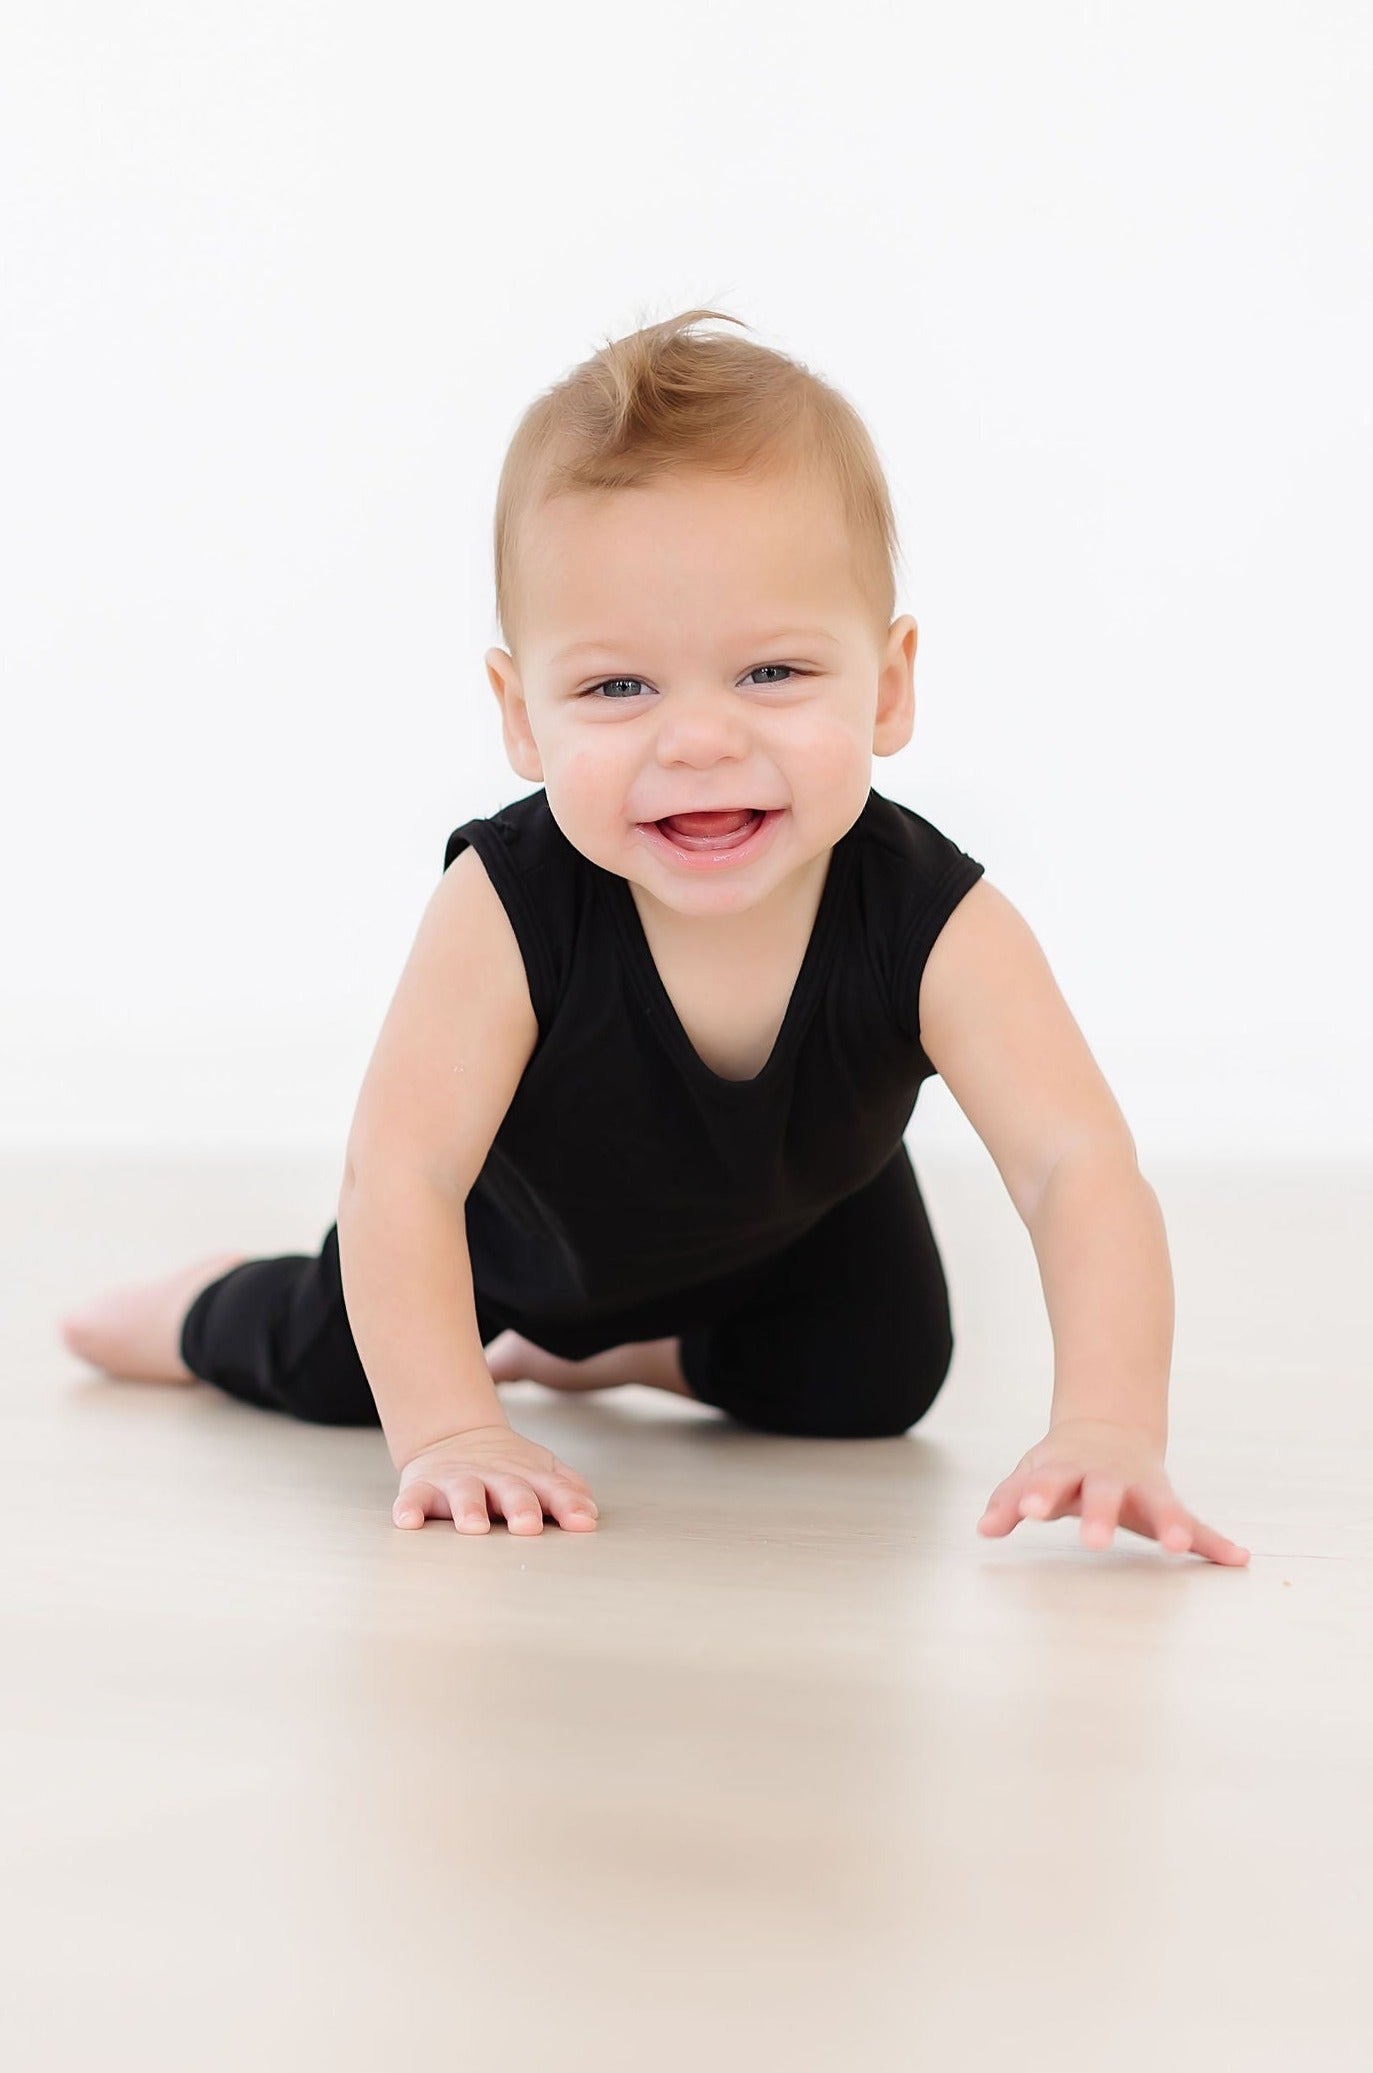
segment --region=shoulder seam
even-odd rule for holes
[[[531,982],[531,998],[542,1041],[551,1025],[557,988],[554,963],[537,902],[530,887],[528,876],[517,864],[498,831],[493,830],[491,820],[479,818],[466,823],[453,833],[463,835],[470,847],[476,849],[494,889],[505,906],[521,948],[529,944],[537,969],[537,998]]]
[[[943,926],[964,896],[985,873],[985,866],[965,853],[960,853],[941,874],[903,932],[893,958],[893,977],[897,998],[894,1005],[899,1016],[903,1015],[903,997],[907,976],[923,945],[926,958]],[[909,1020],[912,1036],[919,1042],[918,987],[903,1019]],[[938,923],[931,932],[931,922]]]

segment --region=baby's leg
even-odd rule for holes
[[[871,1182],[830,1208],[817,1224],[772,1262],[743,1299],[717,1321],[683,1334],[682,1356],[693,1395],[749,1427],[776,1433],[836,1438],[889,1437],[906,1433],[930,1408],[952,1363],[953,1337],[946,1275],[904,1143]]]
[[[184,1316],[200,1291],[248,1257],[242,1253],[208,1255],[164,1278],[110,1290],[58,1321],[62,1340],[70,1352],[118,1378],[189,1383],[197,1379],[181,1359],[180,1338]]]
[[[335,1225],[318,1254],[253,1260],[241,1253],[211,1255],[160,1281],[115,1290],[60,1320],[63,1340],[70,1350],[117,1377],[189,1382],[201,1377],[244,1401],[316,1422],[378,1425],[378,1414],[354,1343],[342,1296]],[[484,1349],[494,1380],[534,1379],[556,1389],[583,1390],[639,1382],[690,1396],[678,1356],[677,1337],[622,1344],[579,1361],[560,1359],[512,1330],[497,1331]],[[479,1323],[492,1332],[498,1320],[478,1298]]]
[[[97,1319],[86,1313],[67,1321],[73,1348],[120,1373],[179,1379],[197,1376],[249,1404],[319,1424],[380,1426],[380,1418],[353,1338],[343,1298],[336,1225],[331,1227],[318,1254],[293,1254],[267,1258],[220,1255],[150,1288],[107,1298]]]

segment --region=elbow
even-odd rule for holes
[[[357,1161],[351,1153],[346,1158],[337,1204],[340,1213],[349,1205],[364,1201],[378,1201],[401,1206],[418,1198],[439,1200],[446,1206],[465,1203],[466,1191],[453,1176],[449,1176],[417,1159],[397,1154]]]
[[[1142,1180],[1136,1143],[1127,1125],[1123,1123],[1077,1136],[1059,1146],[1051,1160],[1040,1171],[1036,1184],[1017,1205],[1026,1226],[1031,1227],[1055,1177],[1066,1171],[1092,1170],[1127,1174]]]

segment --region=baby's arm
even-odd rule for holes
[[[963,897],[936,939],[922,976],[918,1003],[921,1047],[986,1145],[1034,1244],[1052,1330],[1054,1373],[1050,1434],[992,1496],[988,1531],[1008,1532],[1023,1512],[1045,1517],[1081,1511],[1084,1546],[1108,1546],[1116,1523],[1221,1561],[1247,1560],[1246,1552],[1182,1510],[1163,1473],[1175,1300],[1168,1249],[1159,1199],[1139,1171],[1134,1137],[1058,987],[1039,943],[1013,905],[983,877]]]
[[[430,900],[367,1069],[351,1128],[337,1218],[341,1275],[350,1325],[402,1485],[393,1516],[409,1524],[446,1509],[457,1526],[486,1530],[488,1494],[511,1523],[540,1530],[544,1508],[564,1524],[594,1522],[586,1484],[547,1450],[510,1431],[487,1365],[477,1320],[464,1206],[538,1037],[521,956],[507,917],[474,848],[455,858]]]
[[[477,1323],[462,1203],[403,1165],[369,1165],[360,1175],[350,1162],[338,1204],[339,1261],[349,1322],[378,1410],[393,1463],[399,1469],[432,1443],[465,1430],[507,1422],[487,1365]]]

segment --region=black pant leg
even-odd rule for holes
[[[777,1257],[740,1306],[711,1324],[682,1334],[682,1367],[694,1394],[745,1425],[766,1431],[821,1437],[882,1437],[903,1434],[929,1410],[947,1374],[954,1349],[947,1280],[905,1142],[869,1184],[830,1209],[808,1233]]]
[[[379,1426],[381,1421],[354,1339],[343,1300],[336,1224],[331,1226],[318,1256],[292,1255],[246,1261],[201,1291],[183,1321],[180,1356],[191,1372],[247,1403],[320,1424]],[[505,1327],[505,1321],[478,1295],[478,1326],[484,1345]]]

